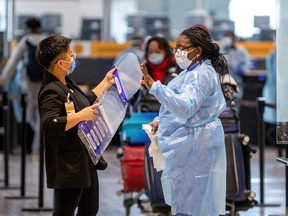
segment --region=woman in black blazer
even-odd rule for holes
[[[54,207],[53,216],[70,216],[74,215],[74,211],[78,206],[78,211],[77,215],[90,216],[97,214],[99,206],[99,191],[97,169],[105,169],[108,165],[102,157],[96,166],[92,162],[84,145],[78,136],[78,129],[77,125],[81,121],[95,120],[98,112],[94,109],[100,104],[94,104],[97,98],[107,91],[114,82],[113,73],[115,69],[110,70],[102,81],[93,89],[85,94],[81,90],[68,76],[75,68],[75,59],[76,55],[71,52],[70,45],[71,39],[61,36],[51,36],[41,41],[36,52],[36,56],[39,63],[44,66],[46,70],[42,84],[40,89],[38,101],[42,128],[45,140],[45,152],[47,183],[47,188],[54,188]]]

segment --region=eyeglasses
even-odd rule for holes
[[[71,56],[75,61],[77,57],[76,53],[71,53],[70,57]],[[60,58],[55,61],[55,65],[59,60],[64,60],[68,57],[62,57],[64,58]]]
[[[181,54],[183,50],[184,51],[185,51],[192,47],[192,45],[187,47],[182,46],[182,49],[179,48],[181,47],[176,47],[172,49],[172,50],[174,54]]]

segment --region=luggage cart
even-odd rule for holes
[[[145,192],[144,173],[145,144],[150,141],[146,133],[142,128],[142,124],[146,124],[152,121],[158,114],[158,112],[131,112],[133,113],[128,113],[121,126],[120,135],[121,147],[119,147],[117,154],[117,158],[120,160],[122,177],[120,181],[123,185],[123,189],[117,192],[119,196],[123,195],[124,199],[123,204],[125,208],[126,216],[130,216],[130,208],[135,204],[137,204],[141,211],[145,211],[143,203],[148,203],[149,201],[146,196]]]

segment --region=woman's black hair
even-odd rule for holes
[[[203,28],[199,27],[193,27],[186,29],[179,35],[185,35],[190,42],[193,47],[201,47],[202,49],[202,58],[205,59],[205,58],[210,59],[213,66],[216,72],[222,76],[225,74],[229,74],[228,68],[227,65],[227,61],[225,57],[222,53],[219,52],[220,48],[218,44],[213,42],[210,35],[208,31]]]
[[[174,55],[169,44],[168,40],[162,37],[156,36],[152,37],[147,41],[145,48],[145,57],[148,57],[148,51],[149,45],[152,41],[156,41],[158,44],[160,49],[163,49],[166,55],[165,57],[171,58],[170,59],[174,57]]]
[[[57,57],[63,53],[67,52],[70,44],[71,43],[71,39],[63,36],[50,36],[40,42],[37,49],[36,54],[36,58],[39,63],[47,69],[50,67],[52,61]]]

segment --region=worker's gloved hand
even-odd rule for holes
[[[236,74],[239,76],[244,76],[246,72],[247,68],[242,64],[239,64],[236,69]]]

